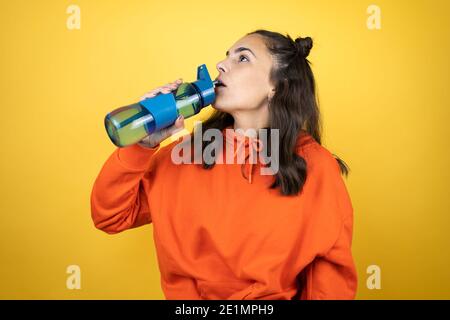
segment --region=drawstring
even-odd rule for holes
[[[245,157],[244,162],[241,166],[241,172],[244,178],[247,179],[250,184],[252,183],[253,159],[254,161],[254,152],[258,153],[262,150],[263,144],[261,140],[257,138],[254,138],[243,135],[237,133],[233,130],[231,134],[233,139],[233,143],[237,141],[238,145],[234,153],[233,160],[244,145],[244,147],[249,147],[249,153]],[[251,161],[249,161],[250,168],[249,173],[247,178],[245,172],[245,166],[247,161],[251,156]]]

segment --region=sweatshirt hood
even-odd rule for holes
[[[224,129],[224,136],[226,141],[227,147],[231,146],[233,151],[233,162],[238,161],[235,163],[241,163],[241,173],[243,178],[247,180],[250,185],[252,180],[254,165],[258,163],[262,165],[266,165],[258,161],[260,157],[259,153],[263,148],[263,142],[258,138],[245,135],[242,133],[233,129],[233,126],[230,125]]]
[[[263,141],[255,137],[248,136],[239,131],[234,130],[233,125],[228,125],[223,131],[223,135],[225,138],[226,148],[232,147],[233,153],[233,163],[241,163],[241,173],[243,178],[247,180],[249,184],[252,184],[254,165],[268,166],[267,164],[260,161],[261,157],[260,153],[263,149],[264,146]],[[297,139],[296,150],[298,150],[305,145],[311,143],[314,139],[304,130],[301,131]]]

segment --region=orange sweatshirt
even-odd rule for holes
[[[183,137],[164,147],[146,148],[136,144],[115,150],[104,164],[94,184],[91,196],[91,210],[93,222],[97,228],[111,234],[151,223],[161,277],[162,289],[167,299],[354,299],[357,286],[357,275],[351,252],[353,217],[352,205],[337,162],[330,152],[303,131],[297,139],[297,151],[307,162],[307,179],[302,193],[296,196],[282,196],[278,189],[269,189],[273,176],[260,174],[261,163],[216,164],[211,170],[204,169],[198,164],[175,164],[171,159],[171,150]],[[247,159],[250,153],[258,149],[258,140],[225,130],[224,147],[228,143],[235,151],[244,150]]]

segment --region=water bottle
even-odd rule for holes
[[[218,81],[212,81],[205,64],[198,66],[197,73],[197,81],[190,83],[183,83],[177,88],[175,92],[164,94],[160,93],[155,96],[133,104],[121,107],[107,114],[104,121],[106,130],[111,141],[118,147],[125,147],[136,143],[153,133],[168,127],[174,124],[178,116],[182,115],[187,118],[199,113],[201,109],[213,103],[215,99],[215,93],[214,88]]]

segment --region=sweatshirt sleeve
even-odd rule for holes
[[[338,239],[334,245],[325,256],[317,258],[305,268],[305,272],[304,279],[306,284],[302,292],[301,299],[310,300],[350,300],[355,298],[357,287],[357,274],[351,252],[352,230],[352,218],[348,217],[343,223],[341,232]]]
[[[312,262],[304,268],[301,275],[303,284],[300,298],[308,300],[330,300],[355,299],[357,287],[357,273],[351,249],[353,230],[353,207],[337,162],[330,152],[326,151],[314,156],[309,160],[316,162],[311,171],[313,181],[314,199],[311,209],[313,214],[319,216],[321,222],[317,224],[317,228],[315,232],[317,241],[324,241],[321,246],[327,250],[318,252]]]
[[[110,156],[104,164],[93,185],[91,196],[91,216],[95,227],[109,234],[113,234],[121,232],[128,229],[151,223],[152,220],[148,204],[147,194],[149,183],[149,169],[152,157],[158,149],[160,145],[150,148],[145,147],[138,144],[133,145],[121,148],[117,148]]]

